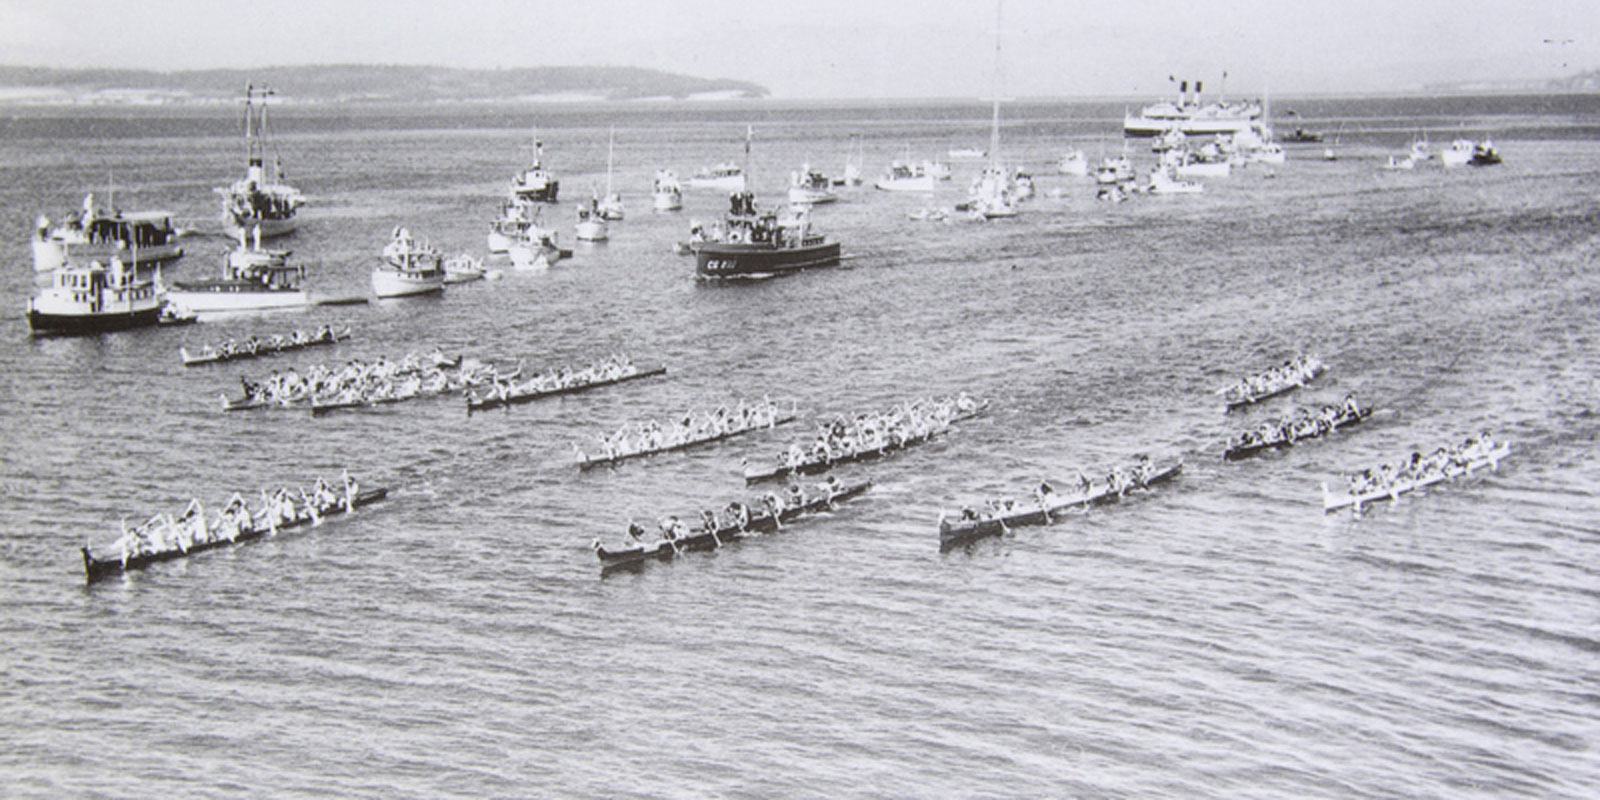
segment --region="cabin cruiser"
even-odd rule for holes
[[[69,215],[58,226],[43,215],[38,218],[32,246],[35,271],[49,272],[67,264],[69,254],[78,261],[100,261],[108,264],[114,256],[135,269],[157,265],[182,257],[183,249],[177,244],[178,234],[171,222],[171,214],[165,211],[121,212],[112,207],[99,208],[92,193],[84,198],[81,211]]]

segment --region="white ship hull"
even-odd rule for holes
[[[442,291],[444,287],[442,270],[425,274],[402,272],[383,267],[373,269],[371,280],[375,296],[382,298],[400,297],[433,293]]]
[[[284,291],[265,291],[193,290],[173,287],[167,293],[167,302],[184,310],[198,315],[207,314],[305,308],[310,305],[309,292],[304,290]]]

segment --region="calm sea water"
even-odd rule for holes
[[[616,126],[616,172],[630,217],[550,271],[453,288],[444,296],[76,339],[30,339],[21,312],[33,282],[27,239],[37,213],[60,214],[111,183],[124,209],[167,208],[196,232],[169,279],[213,272],[225,247],[212,191],[243,169],[232,109],[6,110],[0,118],[0,393],[4,406],[0,475],[0,795],[37,797],[1066,797],[1589,798],[1600,789],[1600,499],[1597,256],[1600,101],[1571,97],[1281,102],[1304,124],[1340,134],[1338,162],[1305,145],[1274,173],[1250,167],[1196,195],[1097,205],[1089,182],[1053,175],[1050,165],[1068,146],[1115,154],[1121,105],[1022,103],[1006,108],[1005,154],[1034,168],[1043,196],[1010,222],[909,223],[907,211],[957,201],[978,164],[964,161],[934,199],[855,190],[814,220],[845,244],[845,266],[747,286],[700,286],[670,244],[725,203],[716,193],[690,193],[682,214],[651,214],[647,194],[653,172],[742,159],[746,124],[755,126],[752,162],[766,201],[803,162],[836,175],[858,134],[869,177],[904,152],[920,158],[987,143],[987,109],[973,103],[598,107],[282,108],[273,119],[289,178],[312,198],[290,245],[323,296],[365,294],[369,269],[393,226],[481,256],[488,221],[536,126],[567,199],[545,213],[570,237],[573,201],[606,184],[606,131]],[[924,448],[848,472],[877,482],[865,497],[772,536],[603,579],[588,543],[641,519],[749,498],[739,460],[767,458],[799,428],[579,475],[569,448],[622,423],[766,394],[818,417],[959,390],[992,399],[995,412]],[[434,347],[531,368],[586,363],[616,350],[669,365],[668,377],[469,418],[456,398],[313,419],[303,412],[221,414],[216,396],[272,369]],[[348,469],[391,498],[348,519],[84,587],[77,546],[133,518]],[[1142,453],[1187,464],[1177,483],[1124,504],[940,554],[937,513]],[[1321,514],[1318,482],[1486,427],[1515,448],[1501,469],[1377,508],[1360,520]],[[1372,421],[1322,441],[1240,464],[1221,462],[1221,440],[1256,417],[1353,392],[1380,409]],[[356,338],[336,348],[210,369],[183,369],[178,346],[327,323],[351,323]],[[1223,416],[1211,389],[1299,351],[1321,355],[1331,370],[1298,396],[1244,416]],[[1507,163],[1494,169],[1382,173],[1376,166],[1424,128],[1438,149],[1455,135],[1493,133]]]

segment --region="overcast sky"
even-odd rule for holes
[[[955,97],[988,95],[994,61],[995,0],[813,0],[718,2],[711,0],[439,0],[0,0],[0,64],[33,66],[142,68],[164,70],[330,63],[386,63],[498,68],[555,65],[618,65],[648,67],[710,78],[739,78],[763,84],[779,97]],[[1555,77],[1600,67],[1600,4],[1592,0],[1099,0],[1004,0],[1003,17],[1003,92],[1016,96],[1119,95],[1165,92],[1169,74],[1204,79],[1210,92],[1226,69],[1229,93],[1405,91],[1433,82]]]

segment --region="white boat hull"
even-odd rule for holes
[[[887,178],[881,179],[874,184],[875,188],[885,191],[902,192],[933,192],[935,187],[935,180],[930,174],[918,177],[891,179]]]
[[[304,290],[288,291],[240,292],[216,291],[190,291],[178,289],[169,289],[166,296],[169,303],[185,311],[197,314],[223,313],[302,308],[310,304],[309,292]]]
[[[1188,163],[1176,168],[1175,173],[1178,178],[1219,177],[1229,177],[1231,173],[1231,167],[1227,162]]]
[[[653,196],[653,208],[657,211],[667,211],[680,210],[682,207],[681,195],[677,193],[658,193]]]
[[[65,265],[69,253],[76,262],[98,261],[108,264],[114,255],[136,268],[149,267],[177,259],[183,255],[183,248],[176,244],[138,247],[136,259],[134,251],[109,244],[68,244],[59,240],[40,241],[36,239],[32,241],[35,270],[39,272],[49,272]]]
[[[575,224],[575,237],[581,241],[605,241],[608,237],[608,225],[603,221],[588,221]]]
[[[830,191],[800,187],[791,187],[788,191],[788,198],[790,203],[812,205],[829,203],[834,202],[838,199],[838,195]]]
[[[425,294],[443,291],[443,271],[427,276],[403,273],[381,267],[372,271],[371,283],[375,296],[381,298],[399,297]]]
[[[690,178],[686,183],[691,188],[730,191],[744,191],[746,183],[743,175],[736,176],[709,178]]]

